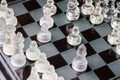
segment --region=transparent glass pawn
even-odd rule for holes
[[[86,54],[87,55],[85,44],[84,46],[83,44],[79,46],[76,53],[76,57],[73,59],[72,63],[72,67],[75,71],[80,72],[82,72],[86,70],[87,68],[88,62],[86,58]]]
[[[113,19],[112,17],[111,23],[110,23],[112,28],[116,29],[120,28],[120,2],[117,3],[117,8],[115,9],[115,13]]]
[[[85,0],[85,2],[81,7],[81,12],[85,15],[89,15],[94,12],[94,5],[92,3],[94,2],[91,0]]]
[[[24,45],[24,38],[21,32],[18,32],[15,38],[14,37],[15,43],[15,51],[14,55],[11,56],[11,62],[12,66],[17,67],[23,67],[26,63],[26,58],[23,51]]]
[[[9,25],[7,25],[6,28],[5,41],[3,44],[3,50],[4,54],[8,55],[9,56],[13,55],[15,51],[14,38],[16,36],[15,32],[16,30],[15,26]]]
[[[39,58],[35,63],[35,66],[38,72],[43,73],[47,72],[48,68],[48,67],[50,64],[47,60],[47,58],[44,54],[44,56]]]
[[[119,56],[120,54],[120,45],[117,45],[116,48],[116,52]]]
[[[79,33],[80,33],[78,26],[74,26],[71,32],[67,37],[67,42],[71,45],[76,46],[80,44],[82,39]]]
[[[55,73],[55,69],[53,65],[50,65],[48,71],[44,73],[43,74],[42,79],[45,80],[58,80],[58,76],[56,72]]]
[[[45,23],[43,24],[42,24],[40,32],[37,34],[37,40],[42,43],[46,43],[50,41],[51,41],[51,36],[52,36],[50,31],[47,29],[49,29],[47,24]]]
[[[27,79],[28,80],[43,80],[41,79],[40,79],[39,75],[35,67],[32,67],[30,75]]]
[[[0,17],[5,17],[7,14],[14,15],[14,12],[12,8],[8,8],[8,4],[6,0],[2,0],[0,6]]]
[[[101,2],[99,1],[100,2],[96,2],[95,6],[95,10],[94,11],[91,15],[90,13],[90,22],[93,24],[101,24],[103,22],[104,18],[104,17],[101,12],[102,12]]]
[[[104,20],[107,22],[111,21],[112,17],[113,18],[115,11],[115,0],[109,0],[107,1],[105,0],[106,5],[105,6],[103,9],[103,13],[102,11],[104,18]]]
[[[43,17],[40,18],[40,22],[39,23],[41,27],[43,24],[47,24],[48,26],[48,28],[52,28],[54,24],[54,20],[51,16],[51,14],[50,10],[46,10],[46,13],[45,11]]]
[[[36,41],[32,41],[29,46],[29,47],[26,51],[26,55],[27,59],[31,60],[32,61],[38,60],[40,57],[41,51],[39,49]]]
[[[16,26],[18,22],[17,18],[15,16],[8,14],[7,13],[5,17],[4,15],[4,19],[6,20],[6,24],[9,25],[11,25]]]
[[[6,23],[4,18],[0,18],[0,47],[2,47],[5,40],[6,28]]]
[[[69,0],[68,4],[67,5],[66,16],[69,21],[70,19],[70,21],[79,19],[80,15],[80,10],[78,6],[79,4],[77,0]]]
[[[57,10],[57,7],[53,4],[55,3],[54,0],[47,0],[47,2],[43,7],[43,12],[45,15],[46,10],[50,10],[50,14],[51,16],[56,14]]]
[[[111,34],[109,34],[107,39],[110,44],[113,45],[119,45],[120,43],[120,28],[116,29],[113,29]]]

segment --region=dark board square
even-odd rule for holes
[[[74,24],[73,23],[70,23],[66,24],[62,26],[59,27],[60,29],[64,34],[65,35],[67,36],[68,35],[71,33],[71,29],[73,28]]]
[[[98,38],[100,38],[100,36],[94,28],[93,28],[86,30],[82,32],[81,32],[86,39],[86,40],[90,41],[94,40]]]
[[[114,73],[110,70],[108,66],[104,66],[100,68],[99,68],[94,71],[96,74],[100,79],[101,80],[108,80],[113,77],[115,77]]]
[[[109,63],[114,61],[118,59],[117,58],[116,55],[112,49],[110,49],[105,51],[104,51],[100,53],[99,54],[106,63]]]
[[[23,26],[31,23],[34,22],[34,21],[30,14],[28,13],[18,16],[17,17],[18,20],[21,25]]]
[[[36,0],[31,0],[29,1],[23,3],[23,4],[29,12],[30,11],[37,9],[42,7],[38,4]]]
[[[85,45],[87,49],[87,57],[92,55],[96,54],[96,51],[91,47],[89,43],[85,44]]]
[[[69,45],[66,40],[66,38],[63,38],[63,39],[53,42],[53,43],[58,50],[58,51],[62,52],[67,50],[73,48],[73,46]]]
[[[17,75],[20,77],[20,80],[27,80],[28,76],[29,77],[31,70],[31,66],[29,66],[31,65],[27,66],[18,70],[16,70]]]
[[[19,27],[21,28],[17,28],[16,33],[19,32],[21,32],[22,33],[24,38],[27,38],[28,37],[27,33],[22,29],[24,28]]]
[[[59,54],[54,56],[53,56],[49,58],[48,57],[48,62],[49,60],[50,64],[54,65],[55,69],[62,67],[66,65],[67,65],[67,64],[63,57]]]

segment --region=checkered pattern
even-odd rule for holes
[[[25,0],[25,1],[10,5],[9,7],[13,8],[15,12],[15,17],[16,15],[19,22],[17,26],[17,31],[15,32],[22,32],[25,38],[25,46],[24,51],[28,48],[31,41],[33,40],[37,41],[40,50],[46,53],[49,61],[53,66],[54,64],[57,73],[65,78],[65,80],[120,80],[120,59],[118,59],[118,57],[115,52],[115,47],[110,45],[109,44],[106,39],[108,34],[111,33],[112,28],[111,28],[109,24],[104,22],[102,24],[93,26],[89,21],[89,20],[88,16],[85,16],[81,15],[79,19],[75,21],[71,22],[67,20],[65,13],[66,9],[67,0],[55,0],[56,3],[55,4],[57,7],[57,14],[53,16],[55,22],[54,27],[50,29],[50,30],[52,34],[52,40],[49,42],[45,44],[38,42],[36,38],[36,34],[39,32],[40,28],[39,24],[38,24],[40,17],[44,16],[43,15],[42,11],[42,7],[45,3],[46,0]],[[88,66],[87,70],[85,72],[79,73],[74,71],[71,66],[72,61],[76,54],[76,48],[78,47],[74,47],[66,43],[66,36],[69,34],[71,29],[74,25],[78,25],[81,32],[80,34],[82,37],[82,44],[84,44],[86,45],[88,54],[87,53]],[[17,74],[21,80],[27,80],[25,79],[29,76],[31,68],[34,64],[34,62],[27,60],[27,62],[25,66],[21,68],[15,68],[11,66],[10,62],[9,57],[6,57],[10,65],[14,70]],[[82,3],[81,0],[79,0],[80,4]]]

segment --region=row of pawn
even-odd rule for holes
[[[12,8],[8,8],[8,5],[6,0],[1,0],[0,7],[0,46],[1,48],[5,40],[6,28],[8,26],[16,26],[17,24],[17,19],[14,15],[14,12]]]
[[[108,42],[112,45],[115,45],[116,47],[116,52],[119,56],[120,54],[120,2],[117,2],[117,8],[114,10],[116,11],[115,16],[111,21],[112,33],[108,35],[108,39],[107,37]]]

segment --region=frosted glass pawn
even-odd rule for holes
[[[67,37],[67,42],[71,45],[76,46],[80,44],[82,39],[80,35],[79,34],[80,32],[78,27],[76,26],[74,26],[71,32]]]
[[[106,3],[106,4],[104,8],[103,7],[103,12],[104,20],[107,22],[111,21],[112,17],[113,18],[115,11],[115,0],[109,0],[104,2]]]
[[[39,73],[38,75],[37,71],[35,67],[32,67],[30,75],[27,79],[28,80],[41,80],[39,77]]]
[[[116,29],[113,29],[111,34],[109,34],[107,39],[110,44],[113,45],[119,45],[120,43],[120,28]]]
[[[45,80],[58,80],[58,76],[56,72],[55,73],[55,69],[53,65],[50,65],[48,71],[44,73],[43,74],[42,79]]]
[[[5,38],[5,42],[3,44],[3,50],[4,54],[10,56],[14,54],[15,49],[14,40],[15,35],[16,36],[15,32],[16,30],[15,26],[9,25],[7,25],[6,30]]]
[[[47,12],[45,11],[48,10],[50,11],[50,14],[51,16],[56,14],[57,10],[57,7],[53,4],[55,3],[54,0],[47,0],[47,2],[43,7],[43,13]]]
[[[26,55],[27,59],[31,60],[32,61],[38,60],[40,56],[41,52],[39,49],[36,41],[32,41],[29,46],[29,47],[26,51]]]
[[[87,62],[86,56],[87,54],[85,44],[84,46],[83,44],[79,46],[76,53],[76,57],[73,59],[72,66],[73,69],[78,72],[82,72],[86,70],[87,68],[88,60]]]
[[[117,7],[115,10],[115,12],[114,16],[111,21],[111,23],[110,23],[112,28],[116,29],[120,28],[120,2],[118,2]]]
[[[0,47],[2,47],[5,40],[6,27],[6,23],[4,19],[5,18],[0,18]]]
[[[15,40],[15,52],[13,56],[12,54],[11,60],[11,64],[15,67],[23,67],[26,63],[26,58],[23,51],[24,45],[24,38],[21,32],[18,32],[14,40]]]
[[[38,72],[43,73],[47,72],[48,68],[48,66],[51,64],[47,61],[47,57],[45,56],[40,58],[35,62],[35,66]]]
[[[42,24],[41,29],[37,35],[37,40],[42,43],[46,43],[50,41],[51,41],[51,37],[52,35],[50,31],[47,29],[49,29],[47,24],[43,23],[45,24]]]
[[[93,24],[101,24],[103,22],[104,18],[104,16],[102,14],[102,10],[103,10],[101,6],[101,3],[103,2],[98,1],[100,2],[96,2],[95,9],[93,13],[91,14],[90,15],[90,22]]]
[[[85,0],[85,2],[81,7],[81,12],[85,15],[89,15],[94,12],[94,5],[92,3],[94,2],[91,0]]]
[[[79,19],[80,15],[80,10],[78,6],[79,4],[77,0],[69,0],[68,4],[67,5],[66,16],[69,21],[70,19],[70,21]]]
[[[51,16],[51,14],[50,10],[46,10],[46,13],[45,11],[43,17],[41,17],[39,22],[40,26],[43,26],[43,24],[47,24],[48,28],[52,28],[54,24],[54,20]]]
[[[17,18],[11,13],[9,14],[8,14],[5,16],[4,17],[5,21],[6,19],[6,24],[9,25],[11,25],[16,26],[18,22]]]

